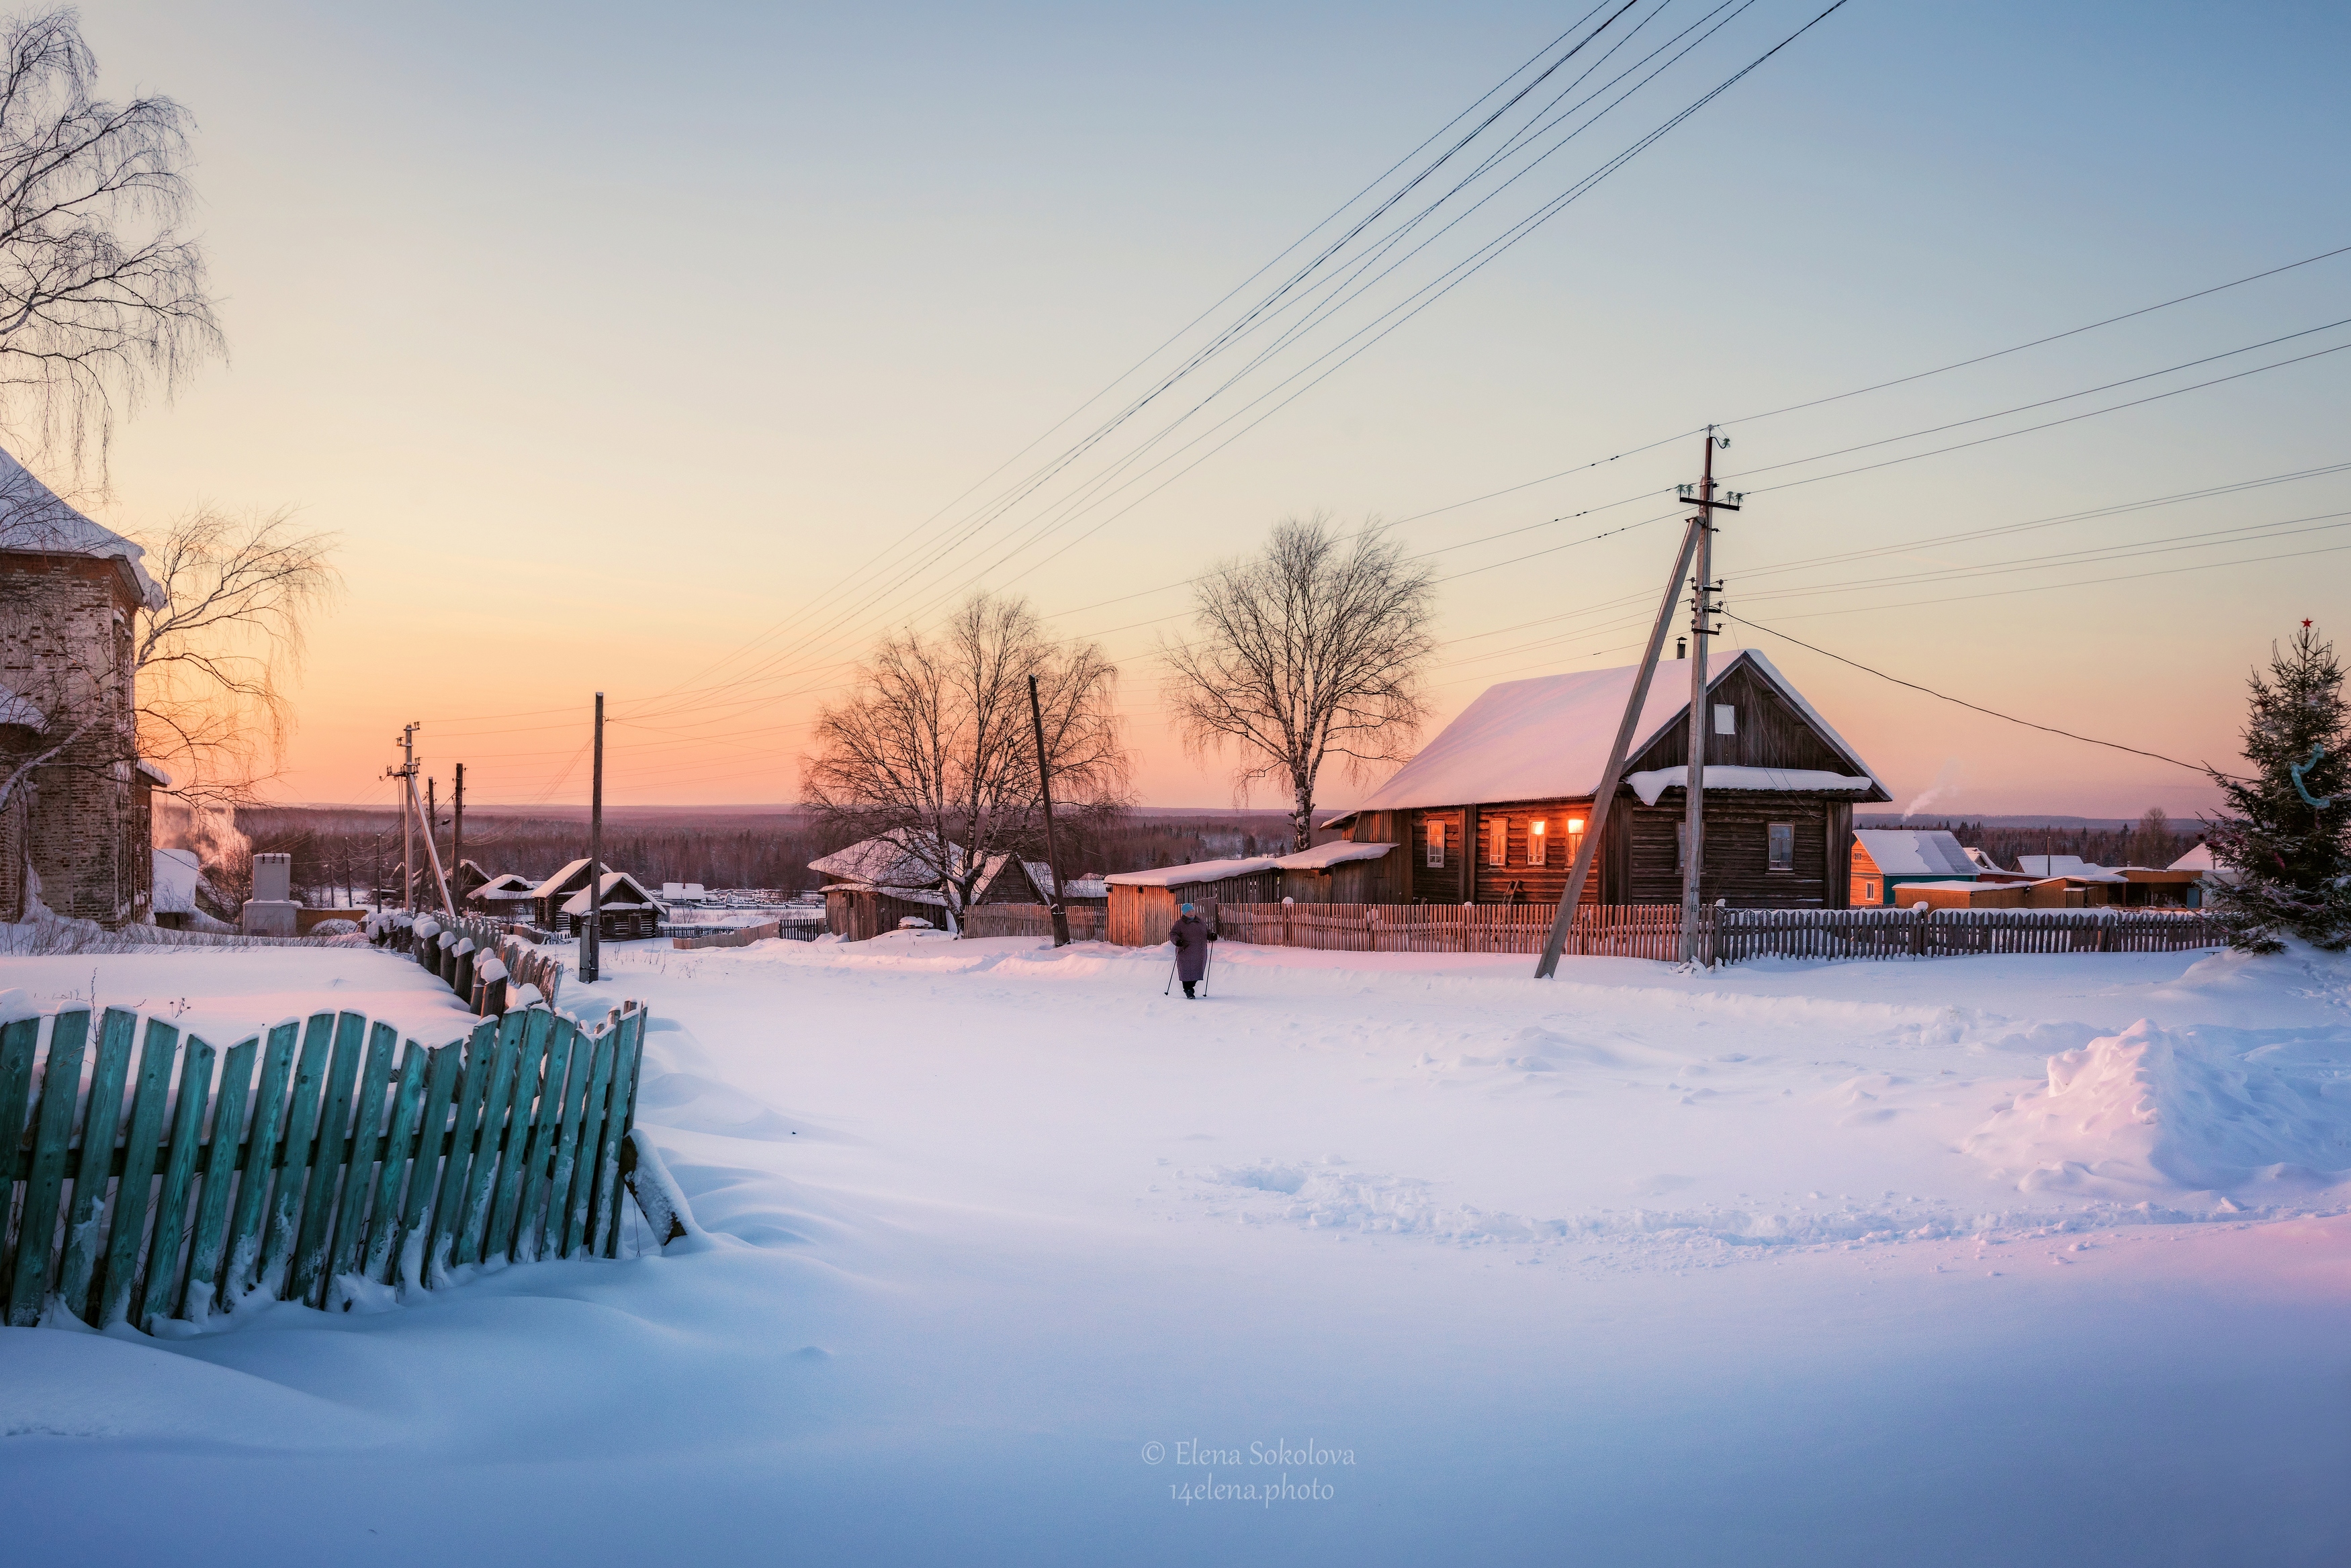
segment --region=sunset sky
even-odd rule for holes
[[[399,726],[414,719],[430,774],[464,761],[477,802],[582,801],[590,692],[611,694],[608,802],[773,804],[795,799],[808,719],[873,636],[987,586],[1029,595],[1058,635],[1098,638],[1117,659],[1146,804],[1232,805],[1226,767],[1187,758],[1166,732],[1153,648],[1185,630],[1186,578],[1293,512],[1386,516],[1442,575],[1438,722],[1493,680],[1629,661],[1673,549],[1673,485],[1695,477],[1698,425],[1724,423],[1723,476],[1752,496],[1717,546],[1731,612],[1981,706],[2187,761],[2232,759],[2247,667],[2304,616],[2351,631],[2351,254],[1959,370],[1771,418],[1755,416],[1964,360],[2351,245],[2351,97],[2341,86],[2351,18],[2333,5],[1915,5],[1855,0],[1386,337],[1255,400],[1749,64],[1826,1],[1640,0],[1640,35],[1593,86],[1693,23],[1721,26],[1655,82],[1156,445],[1144,445],[1266,342],[1256,337],[1007,506],[981,504],[1079,441],[1149,378],[1087,401],[1165,344],[1198,345],[1308,254],[1226,297],[1583,15],[1582,6],[743,7],[89,5],[83,16],[110,93],[168,92],[198,117],[196,186],[231,354],[118,429],[102,520],[135,535],[191,506],[287,507],[340,536],[345,599],[317,629],[284,799],[384,805]],[[1767,649],[1907,803],[1938,813],[2193,814],[2212,797],[2192,771],[2002,724],[1735,624],[1728,642]],[[2175,390],[2142,406],[1980,441]]]

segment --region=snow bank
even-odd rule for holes
[[[2253,1182],[2292,1179],[2325,1185],[2351,1177],[2351,1073],[2342,1065],[2339,1043],[2325,1037],[2276,1040],[2241,1052],[2197,1030],[2176,1033],[2142,1018],[2127,1029],[2049,1058],[2046,1086],[1995,1114],[1963,1146],[2024,1189],[2226,1190]]]

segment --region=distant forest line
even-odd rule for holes
[[[658,888],[663,881],[696,882],[712,888],[758,888],[790,893],[823,885],[808,863],[846,846],[845,836],[830,830],[811,813],[739,812],[664,813],[657,822],[606,820],[603,860]],[[399,886],[402,833],[399,813],[341,808],[240,807],[235,818],[252,852],[289,854],[296,896],[314,904],[339,904]],[[1061,863],[1071,875],[1132,870],[1288,848],[1285,814],[1269,811],[1186,815],[1129,812],[1103,820],[1078,820],[1059,835]],[[493,874],[510,871],[538,879],[588,853],[588,826],[584,819],[468,811],[462,854]],[[239,907],[249,888],[249,859],[232,853],[205,869],[224,907]],[[452,863],[455,825],[444,807],[434,837],[444,867]],[[418,875],[427,876],[420,841]]]

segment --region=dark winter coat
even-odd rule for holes
[[[1196,916],[1183,916],[1174,922],[1170,931],[1170,939],[1176,948],[1177,977],[1184,981],[1197,981],[1205,976],[1208,957],[1208,943],[1217,940],[1215,932]]]

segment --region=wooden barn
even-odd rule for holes
[[[1301,904],[1349,904],[1395,901],[1388,893],[1393,873],[1388,862],[1398,846],[1389,843],[1354,842],[1340,839],[1280,857],[1275,864],[1280,877],[1280,898]]]
[[[535,920],[538,913],[536,903],[536,883],[519,874],[508,872],[494,875],[463,896],[465,902],[482,913],[494,918]],[[584,868],[580,885],[584,885]]]
[[[597,912],[600,932],[604,939],[621,940],[656,937],[663,912],[653,894],[632,876],[624,872],[609,872],[601,878]],[[580,888],[559,907],[557,931],[567,934],[584,929],[590,915],[590,895],[584,881]]]
[[[866,885],[835,883],[823,887],[827,931],[848,940],[865,940],[900,928],[906,919],[919,919],[940,929],[950,929],[945,896],[929,890],[879,888]]]
[[[823,888],[829,933],[851,940],[865,940],[899,928],[904,919],[918,919],[939,929],[956,929],[938,867],[941,859],[958,869],[962,864],[960,846],[949,845],[944,858],[936,853],[932,837],[910,840],[913,830],[894,830],[859,842],[810,863],[810,868],[831,879]],[[1008,877],[991,877],[986,880],[1006,880],[1008,891],[1024,881],[1020,872]]]
[[[1895,898],[1894,890],[1906,885],[1950,882],[1973,882],[1983,875],[1982,869],[1949,830],[1855,829],[1851,855],[1849,902],[1852,907],[1907,907],[1910,901]],[[1951,907],[2007,907],[1997,903],[1975,906],[1961,902]]]
[[[1105,878],[1108,893],[1107,940],[1119,945],[1153,946],[1165,941],[1181,904],[1264,903],[1280,901],[1281,877],[1275,857],[1250,857],[1113,874]]]
[[[1638,670],[1635,666],[1546,677],[1493,685],[1351,815],[1333,820],[1352,842],[1395,844],[1405,853],[1388,857],[1387,899],[1406,902],[1557,904],[1584,833],[1597,827],[1604,835],[1583,898],[1612,906],[1680,902],[1690,669],[1686,661],[1665,660],[1653,677],[1617,798],[1596,809],[1593,797]],[[1859,756],[1761,652],[1747,649],[1725,659],[1710,680],[1701,898],[1740,908],[1844,908],[1849,904],[1852,808],[1892,799]]]
[[[582,857],[569,863],[529,890],[528,912],[519,903],[511,906],[517,914],[527,913],[542,928],[550,930],[561,929],[562,907],[573,894],[588,887],[589,860]],[[600,869],[609,876],[611,867],[600,864]]]

